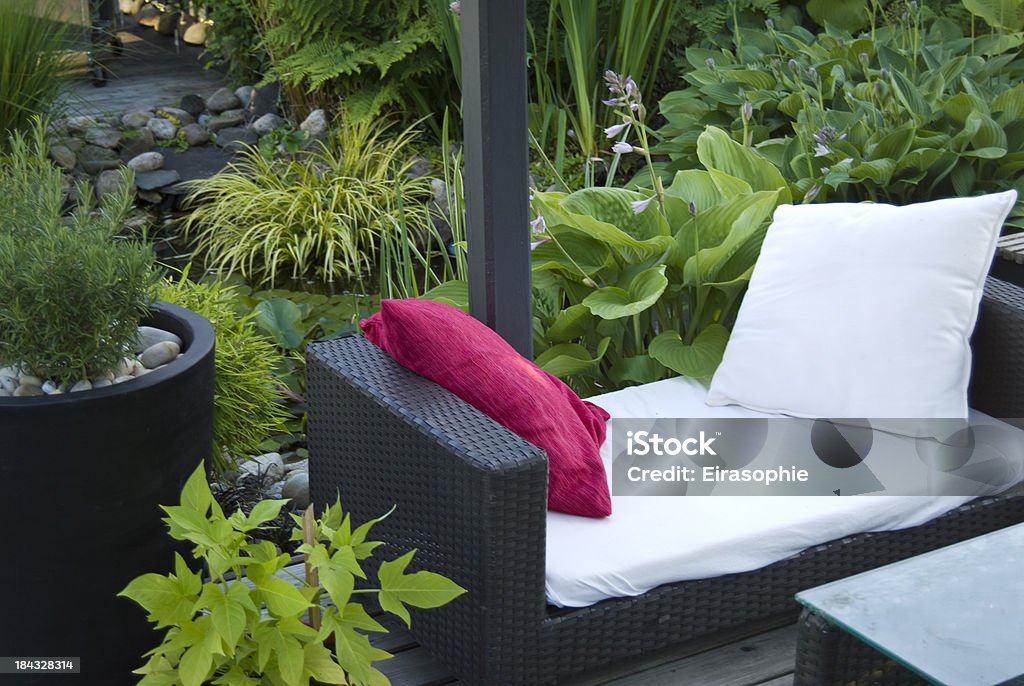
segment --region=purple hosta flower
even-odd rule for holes
[[[610,126],[604,129],[605,136],[610,139],[616,137],[629,127],[632,122],[632,118],[626,117],[622,123]]]
[[[814,157],[820,157],[830,155],[832,151],[825,145],[819,143],[814,146]]]
[[[697,215],[697,207],[694,201],[690,201],[688,204],[688,211],[691,216],[694,217]]]
[[[715,60],[713,58],[709,57],[705,59],[705,64],[708,69],[714,70],[716,66]]]
[[[882,68],[879,73],[880,78],[886,81],[889,77],[889,73],[887,69],[886,68]]]
[[[744,122],[749,122],[752,117],[753,113],[753,107],[751,101],[744,101],[740,109],[740,113],[741,117]]]
[[[545,236],[547,230],[545,221],[543,215],[539,212],[534,220],[530,222],[532,233],[535,238],[541,238]]]
[[[812,66],[807,70],[807,74],[810,79],[813,80],[817,80],[818,76],[816,69]]]
[[[628,154],[634,152],[634,146],[626,142],[621,141],[616,143],[612,146],[612,151],[618,154]]]
[[[869,56],[866,52],[862,52],[858,54],[858,58],[862,65],[867,66],[869,63]]]
[[[816,143],[826,145],[838,141],[844,140],[846,137],[846,133],[840,134],[833,126],[825,126],[813,134],[813,138]]]
[[[634,214],[639,214],[645,211],[647,208],[655,198],[655,195],[651,195],[651,196],[645,199],[637,201],[632,202],[631,204]]]
[[[626,80],[624,88],[626,96],[634,98],[638,101],[640,100],[640,94],[639,89],[635,81],[634,81],[630,75]]]
[[[765,22],[766,27],[769,31],[774,29],[774,22],[771,18],[767,18]]]
[[[828,174],[830,171],[830,167],[826,166],[822,166],[821,168],[820,166],[820,173],[824,175],[824,174]]]
[[[620,97],[604,100],[602,100],[602,103],[610,107],[615,107],[624,106],[626,103],[626,97]]]
[[[614,94],[626,94],[626,83],[622,76],[616,73],[612,70],[607,70],[604,75],[604,78],[609,91]]]
[[[821,189],[821,186],[816,184],[810,188],[804,197],[804,202],[811,202],[819,193]]]
[[[456,15],[460,15],[461,11],[461,4],[460,0],[455,0],[449,4],[449,8],[452,13]]]
[[[794,72],[799,72],[799,65],[795,58],[791,58],[788,62],[789,69]]]

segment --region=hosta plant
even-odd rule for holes
[[[249,534],[277,517],[286,500],[263,500],[246,515],[241,510],[227,516],[213,498],[201,464],[186,482],[179,505],[163,507],[171,538],[192,543],[193,566],[176,553],[173,574],[147,573],[133,580],[120,594],[142,605],[157,630],[166,630],[159,645],[145,655],[149,659],[136,673],[144,675],[139,686],[199,686],[207,683],[222,686],[306,686],[312,679],[333,684],[384,686],[390,682],[372,663],[392,656],[372,646],[366,634],[387,631],[357,600],[361,594],[374,594],[382,609],[410,623],[409,607],[436,608],[453,600],[466,591],[442,575],[427,571],[407,572],[415,551],[379,564],[375,586],[367,585],[363,564],[381,543],[366,539],[376,519],[355,527],[338,503],[326,508],[320,519],[294,516],[297,526],[292,538],[305,541],[299,548],[312,572],[304,578],[285,579],[291,559],[268,541],[254,542]]]
[[[729,334],[728,329],[752,272],[771,214],[778,203],[791,201],[790,191],[776,168],[717,128],[709,128],[699,137],[698,156],[705,169],[678,172],[666,188],[655,174],[653,190],[636,191],[609,187],[585,189],[570,193],[534,193],[535,233],[540,243],[533,252],[537,363],[548,372],[569,380],[580,392],[589,393],[657,380],[676,373],[698,378],[709,378],[720,363]],[[606,130],[607,136],[620,138],[613,148],[617,154],[641,154],[651,166],[644,108],[633,82],[609,75],[614,98],[608,102],[618,109],[622,123]]]
[[[742,50],[733,44],[717,50],[692,48],[687,51],[687,88],[666,95],[659,106],[667,122],[658,132],[656,151],[672,159],[660,169],[667,177],[678,170],[698,167],[697,137],[707,124],[723,128],[737,141],[756,151],[776,167],[797,197],[827,201],[874,201],[901,204],[952,196],[965,196],[1020,187],[1024,158],[1024,60],[1018,55],[1024,36],[1017,32],[968,37],[949,19],[934,18],[912,2],[913,9],[861,36],[833,29],[816,35],[798,27],[786,31],[770,25],[765,31],[742,31]],[[1024,227],[1024,205],[1019,203],[1008,224]]]

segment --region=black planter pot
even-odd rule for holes
[[[5,533],[0,573],[3,600],[0,612],[0,657],[81,657],[81,675],[69,678],[81,684],[131,684],[138,678],[129,673],[143,663],[141,655],[159,641],[139,606],[115,595],[140,573],[172,571],[175,544],[167,535],[159,505],[176,503],[185,479],[210,452],[212,440],[214,334],[209,323],[194,312],[159,302],[146,323],[175,333],[183,340],[184,354],[177,360],[136,380],[88,392],[33,398],[0,398],[0,518]],[[52,683],[60,678],[52,675],[0,677],[2,683]]]

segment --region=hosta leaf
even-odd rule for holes
[[[966,157],[973,157],[983,159],[999,159],[1006,156],[1007,152],[1006,148],[1000,147],[984,147],[978,149],[965,151],[961,154]]]
[[[280,347],[287,349],[296,349],[301,345],[304,339],[304,331],[302,327],[302,312],[298,305],[290,300],[282,298],[274,298],[259,302],[256,307],[254,320],[259,328],[270,336],[273,341]]]
[[[380,588],[378,599],[382,609],[398,616],[409,626],[411,620],[405,605],[422,608],[435,608],[448,603],[467,591],[453,581],[433,572],[421,571],[406,575],[405,570],[417,551],[413,550],[395,560],[382,562],[378,571],[378,577]]]
[[[1022,15],[1022,4],[1020,0],[963,0],[963,5],[973,14],[984,19],[991,27],[1007,29],[1011,31],[1018,31],[1024,28],[1024,15]]]
[[[531,256],[532,270],[560,270],[578,275],[581,268],[588,276],[594,275],[606,265],[612,256],[610,250],[600,241],[572,230],[567,230],[560,227],[551,227],[550,231],[557,239],[557,243],[552,241],[542,243],[533,250]]]
[[[663,332],[652,341],[649,347],[650,356],[673,371],[692,378],[706,379],[711,377],[721,362],[729,336],[729,331],[719,324],[709,324],[697,336],[691,345],[686,345],[676,331]]]
[[[1020,83],[1013,87],[1003,92],[993,100],[991,108],[993,113],[1002,113],[1000,119],[1007,123],[1013,120],[1020,119],[1024,114],[1024,83]]]
[[[693,202],[700,213],[720,204],[726,199],[744,192],[748,193],[752,191],[746,182],[734,177],[735,185],[729,188],[727,180],[723,178],[716,181],[708,171],[702,170],[685,170],[676,173],[670,186],[665,189],[666,196],[675,197],[687,204]]]
[[[629,382],[639,384],[643,384],[658,380],[665,376],[665,366],[648,355],[641,355],[632,357],[621,358],[613,364],[608,374],[609,378],[618,383]]]
[[[995,147],[996,148],[1006,148],[1007,144],[1007,139],[1002,127],[989,116],[978,112],[972,112],[968,119],[968,125],[974,118],[979,122],[977,130],[971,141],[972,145],[975,149]]]
[[[915,138],[917,129],[911,124],[894,130],[886,134],[875,144],[870,153],[871,159],[881,159],[888,158],[894,160],[900,160],[907,154]]]
[[[808,0],[806,8],[809,15],[821,26],[830,26],[854,32],[866,26],[868,22],[867,3],[862,0]]]
[[[698,158],[705,167],[720,171],[748,182],[754,191],[780,191],[780,202],[791,202],[791,195],[787,184],[781,173],[772,163],[752,150],[734,141],[724,130],[714,127],[708,127],[698,138]]]
[[[448,304],[467,312],[469,299],[468,292],[468,285],[466,281],[460,280],[449,280],[425,292],[419,299],[431,300]]]
[[[588,307],[593,314],[604,319],[616,319],[637,314],[653,306],[669,284],[665,274],[665,264],[644,271],[631,280],[628,290],[616,287],[605,287],[593,292],[583,300],[583,304]]]
[[[893,69],[890,72],[890,82],[897,97],[908,111],[916,116],[919,122],[926,122],[931,119],[932,109],[928,102],[923,97],[918,89],[901,70]]]
[[[611,339],[606,337],[598,343],[596,356],[592,357],[589,350],[582,345],[571,343],[565,343],[554,345],[536,358],[535,363],[543,370],[559,378],[564,378],[571,375],[583,373],[592,369],[599,363],[607,349]]]
[[[552,343],[565,343],[584,336],[588,331],[591,321],[591,315],[589,309],[581,303],[570,306],[559,312],[551,326],[546,330],[546,338]]]
[[[563,198],[560,204],[565,211],[579,215],[585,215],[614,226],[635,239],[642,241],[659,236],[666,236],[670,233],[664,218],[657,212],[643,212],[636,214],[631,203],[648,198],[650,194],[616,188],[594,187],[576,191]]]
[[[570,200],[570,196],[558,197],[563,194],[535,193],[534,207],[543,214],[549,227],[565,226],[587,235],[611,247],[634,261],[639,257],[664,252],[670,242],[667,223],[658,211],[648,211],[634,216],[629,201],[644,199],[645,195],[620,189],[601,188],[586,190],[595,192]],[[600,217],[620,220],[622,226],[611,223]],[[625,212],[636,217],[645,217],[641,221],[635,222],[627,216]],[[652,227],[657,235],[647,236]],[[571,206],[580,212],[572,211]]]
[[[880,185],[884,185],[888,183],[896,167],[895,161],[891,159],[879,159],[877,160],[866,161],[855,165],[850,169],[850,177],[857,179],[870,179]]]

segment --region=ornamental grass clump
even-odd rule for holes
[[[16,133],[9,138],[10,152],[0,158],[0,366],[12,366],[25,373],[63,383],[91,379],[115,372],[120,362],[135,344],[139,319],[148,312],[155,283],[152,251],[148,246],[117,237],[131,204],[129,172],[125,172],[121,190],[95,203],[86,185],[76,187],[77,200],[69,213],[65,211],[66,186],[62,175],[47,158],[42,123],[37,120],[34,133],[28,137]]]
[[[211,464],[218,473],[236,465],[229,457],[241,457],[259,452],[261,443],[274,434],[284,432],[291,415],[282,403],[284,395],[279,386],[275,369],[280,357],[273,344],[256,330],[253,313],[243,317],[236,315],[235,303],[237,296],[234,288],[219,281],[199,282],[189,280],[187,268],[178,279],[165,279],[158,290],[160,299],[190,309],[207,319],[213,327],[216,341],[214,388],[214,441]]]
[[[408,147],[416,139],[412,128],[385,138],[388,125],[380,121],[371,123],[342,122],[332,139],[290,159],[266,159],[255,149],[247,150],[225,171],[207,179],[191,182],[190,203],[194,209],[182,225],[210,269],[240,274],[260,285],[277,285],[286,277],[324,282],[353,282],[368,274],[376,263],[376,245],[382,232],[391,230],[399,220],[423,233],[431,226],[428,202],[432,197],[428,180],[406,178],[412,162]]]

